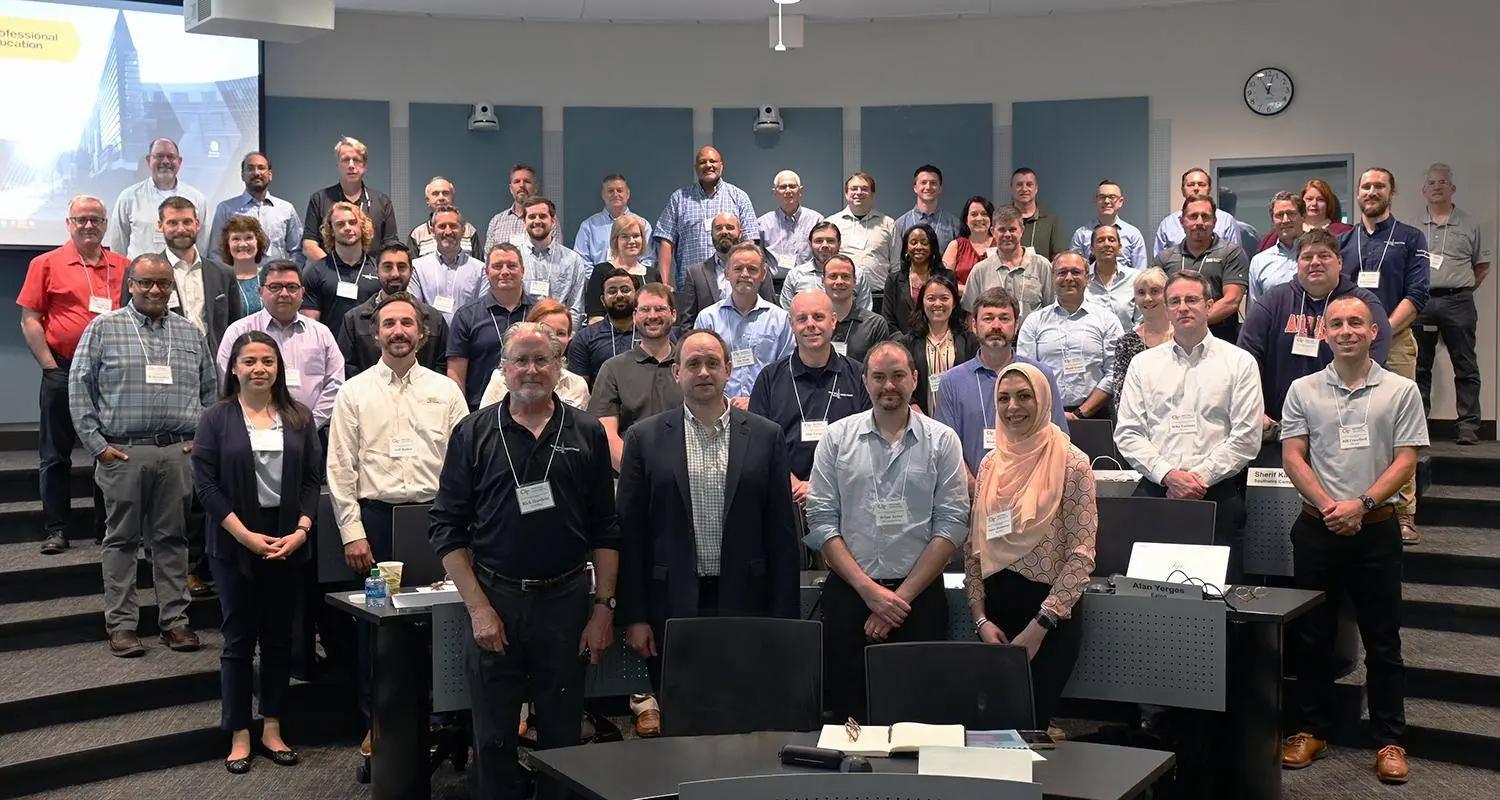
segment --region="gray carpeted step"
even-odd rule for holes
[[[1418,524],[1438,525],[1485,526],[1495,522],[1494,509],[1500,506],[1500,488],[1493,485],[1468,485],[1434,484],[1421,496],[1417,511]]]
[[[83,751],[132,743],[157,737],[216,728],[220,718],[220,700],[216,699],[78,721],[13,733],[0,738],[0,778],[6,768]]]
[[[43,537],[44,517],[41,501],[37,500],[0,502],[0,543],[32,542],[38,547]],[[91,538],[93,534],[94,503],[91,495],[72,497],[71,512],[65,534],[69,539]]]
[[[1383,798],[1406,800],[1470,800],[1491,795],[1500,779],[1500,772],[1427,759],[1411,753],[1408,759],[1411,776],[1409,784],[1402,786],[1381,784],[1374,775],[1375,751],[1332,744],[1328,756],[1305,769],[1282,771],[1282,795],[1285,800],[1376,800]]]
[[[0,653],[40,647],[52,647],[88,642],[102,642],[106,640],[103,593],[96,593],[17,603],[0,604]],[[219,628],[222,618],[217,596],[191,599],[189,610],[190,624],[197,630]],[[140,621],[137,631],[142,637],[159,634],[158,613],[153,591],[138,590]]]
[[[1500,588],[1473,586],[1404,582],[1402,620],[1403,627],[1460,632],[1490,636],[1500,636]]]

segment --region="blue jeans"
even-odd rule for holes
[[[39,393],[40,414],[39,421],[39,476],[41,500],[43,505],[45,534],[65,533],[70,515],[72,452],[77,444],[77,437],[70,414],[68,394],[68,378],[69,360],[56,356],[57,369],[43,370]]]

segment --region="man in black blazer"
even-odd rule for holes
[[[725,260],[730,249],[742,239],[741,223],[733,213],[725,212],[713,217],[711,233],[716,252],[713,257],[688,269],[684,277],[681,295],[678,300],[678,327],[682,332],[692,329],[698,313],[722,299],[728,280],[725,274]],[[759,291],[760,295],[774,304],[778,300],[772,276],[776,261],[762,246],[762,255],[767,268]]]
[[[712,331],[696,330],[679,340],[674,371],[684,397],[685,410],[670,410],[634,423],[625,439],[617,495],[622,541],[617,599],[617,621],[627,626],[626,642],[649,663],[653,685],[657,685],[666,619],[702,616],[767,616],[795,618],[799,615],[800,546],[794,530],[788,459],[777,424],[728,405],[723,393],[731,370],[729,347]]]
[[[167,245],[164,255],[172,266],[176,286],[169,300],[169,310],[187,318],[206,336],[210,353],[217,353],[220,343],[229,324],[245,316],[243,298],[232,269],[201,252],[197,245],[201,224],[196,208],[190,200],[179,196],[172,196],[163,201],[158,207],[158,226]],[[120,302],[121,307],[129,303],[128,281],[123,281]]]

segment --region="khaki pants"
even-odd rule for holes
[[[1390,371],[1412,380],[1416,379],[1417,353],[1417,343],[1413,331],[1409,328],[1392,335],[1387,367]],[[1415,474],[1412,479],[1405,483],[1400,490],[1402,499],[1395,504],[1399,515],[1415,515],[1417,508]]]

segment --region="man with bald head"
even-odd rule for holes
[[[820,212],[801,205],[805,189],[798,174],[790,169],[779,171],[773,180],[772,190],[778,201],[777,208],[760,216],[758,222],[763,244],[774,257],[779,268],[783,272],[811,260],[813,254],[809,242],[810,231],[825,218]]]
[[[689,269],[679,289],[679,327],[684,330],[690,329],[699,312],[729,295],[731,283],[725,269],[727,256],[731,248],[745,239],[739,218],[729,211],[714,215],[710,223],[714,251],[709,258]],[[776,297],[770,269],[765,269],[759,293],[762,297],[774,302]]]
[[[145,252],[160,252],[166,250],[166,240],[157,225],[157,211],[162,202],[172,196],[179,196],[191,201],[195,209],[206,209],[203,192],[177,179],[183,160],[178,146],[172,139],[161,137],[153,140],[144,159],[150,175],[146,179],[125,188],[120,194],[115,204],[104,245],[130,259]]]
[[[834,351],[833,340],[837,320],[831,298],[822,290],[808,290],[795,295],[791,304],[791,325],[796,348],[790,356],[765,367],[755,381],[750,397],[749,411],[778,423],[790,462],[792,496],[799,508],[805,503],[815,449],[830,423],[871,407],[871,402],[860,375],[860,363]]]
[[[697,151],[694,164],[696,181],[673,192],[652,230],[661,282],[683,292],[687,272],[713,255],[715,248],[713,233],[715,217],[726,212],[733,214],[741,223],[745,239],[753,241],[761,238],[755,211],[748,195],[738,187],[722,179],[724,164],[722,154],[713,146],[704,146]]]

